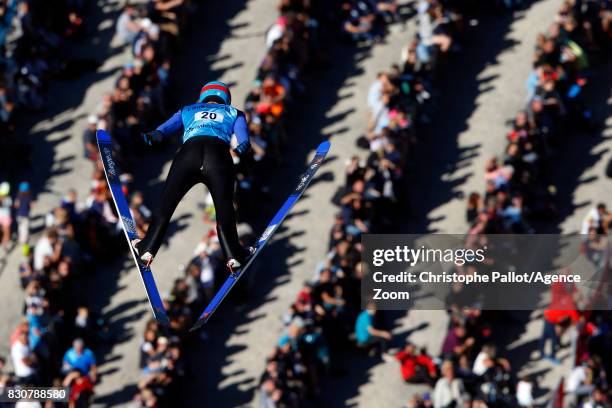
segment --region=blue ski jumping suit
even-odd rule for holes
[[[229,105],[209,103],[196,103],[184,107],[156,129],[166,136],[182,130],[182,145],[173,160],[162,194],[159,208],[143,240],[137,244],[139,253],[150,252],[154,257],[161,245],[173,213],[185,194],[196,184],[201,183],[206,185],[212,196],[216,213],[218,238],[226,257],[236,259],[242,263],[248,252],[240,244],[236,228],[236,220],[233,203],[233,197],[235,178],[233,161],[229,151],[232,134],[236,135],[239,147],[249,143],[248,128],[244,113]]]

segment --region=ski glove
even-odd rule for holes
[[[251,145],[249,140],[248,140],[239,144],[234,150],[240,157],[244,157],[251,149]]]
[[[156,130],[148,132],[142,134],[144,141],[148,146],[152,146],[155,143],[160,142],[163,138],[164,134],[161,131],[157,130]]]

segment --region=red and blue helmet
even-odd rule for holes
[[[229,87],[225,83],[218,81],[211,81],[203,86],[200,92],[199,98],[199,102],[203,102],[211,97],[217,97],[214,99],[220,99],[223,103],[228,105],[231,104],[231,95]]]

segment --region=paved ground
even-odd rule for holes
[[[336,209],[329,203],[343,177],[344,161],[356,152],[354,141],[366,128],[365,102],[367,89],[377,71],[388,68],[399,57],[399,49],[413,35],[413,21],[405,32],[395,26],[385,43],[370,48],[334,47],[335,54],[343,63],[313,75],[308,101],[303,101],[291,135],[301,142],[286,153],[293,159],[278,172],[284,176],[272,182],[281,193],[271,201],[272,210],[292,185],[313,147],[325,137],[332,137],[333,151],[317,179],[265,253],[246,307],[227,307],[210,327],[211,338],[205,342],[194,339],[190,356],[195,374],[187,389],[200,405],[247,406],[255,400],[254,390],[266,356],[282,331],[280,316],[293,299],[302,281],[310,276],[326,250],[328,226]],[[503,150],[504,122],[522,106],[535,36],[551,18],[560,0],[543,0],[513,17],[501,16],[477,29],[490,34],[472,38],[457,61],[450,62],[456,72],[442,83],[441,109],[447,112],[423,144],[421,157],[427,158],[417,162],[410,225],[413,231],[465,232],[463,194],[483,189],[483,164],[487,157]],[[31,140],[44,139],[36,148],[36,187],[39,192],[37,216],[54,206],[68,185],[78,188],[84,198],[91,168],[80,156],[80,137],[85,117],[98,102],[102,92],[111,89],[115,71],[128,58],[121,49],[109,47],[112,19],[116,17],[117,2],[103,2],[106,17],[100,21],[102,32],[87,50],[105,52],[109,57],[99,71],[74,82],[56,84],[52,91],[58,103],[47,114],[36,117]],[[276,17],[275,0],[209,2],[205,11],[218,17],[211,27],[195,27],[192,38],[184,42],[178,65],[181,79],[177,93],[181,102],[188,102],[204,80],[217,77],[233,83],[234,100],[242,101],[262,55],[263,33]],[[128,263],[106,267],[88,284],[97,290],[94,297],[121,334],[120,342],[106,354],[96,400],[101,404],[116,404],[130,400],[138,375],[136,350],[148,312],[136,272]],[[350,376],[334,380],[325,396],[326,406],[400,406],[414,390],[401,383],[397,365],[355,359]],[[580,153],[593,159],[561,170],[566,182],[562,185],[564,216],[562,230],[572,230],[595,196],[603,196],[606,186],[601,170],[609,154],[610,140],[593,139],[587,143],[575,142]],[[203,231],[200,218],[201,190],[194,189],[177,210],[168,247],[164,247],[154,267],[162,292],[169,289],[179,263],[187,260]],[[437,353],[446,325],[444,312],[413,312],[395,316],[397,343],[407,336]],[[0,279],[0,306],[3,318],[0,337],[6,340],[20,313],[22,294],[18,286],[15,266],[19,257],[15,250],[9,257]],[[138,180],[150,180],[146,189],[151,197],[160,189],[159,177],[167,172],[167,154],[159,154],[156,164],[137,174]],[[523,331],[518,329],[512,344],[524,358],[541,329],[535,320]],[[610,117],[610,91],[601,86],[593,96],[598,102],[598,117]],[[554,383],[558,370],[546,371],[544,386]],[[548,368],[530,365],[529,372],[543,372]],[[0,353],[7,354],[7,344],[2,342]],[[612,125],[608,119],[607,136]]]

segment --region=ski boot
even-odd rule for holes
[[[246,254],[242,262],[235,258],[231,258],[227,261],[226,265],[231,275],[235,275],[237,271],[239,271],[242,267],[242,266],[246,264],[251,256],[255,253],[256,247],[250,246],[245,248]]]
[[[149,268],[153,261],[153,256],[150,252],[146,252],[141,255],[137,247],[137,244],[142,240],[137,238],[131,241],[131,245],[133,250],[136,255],[137,260],[145,267]]]

